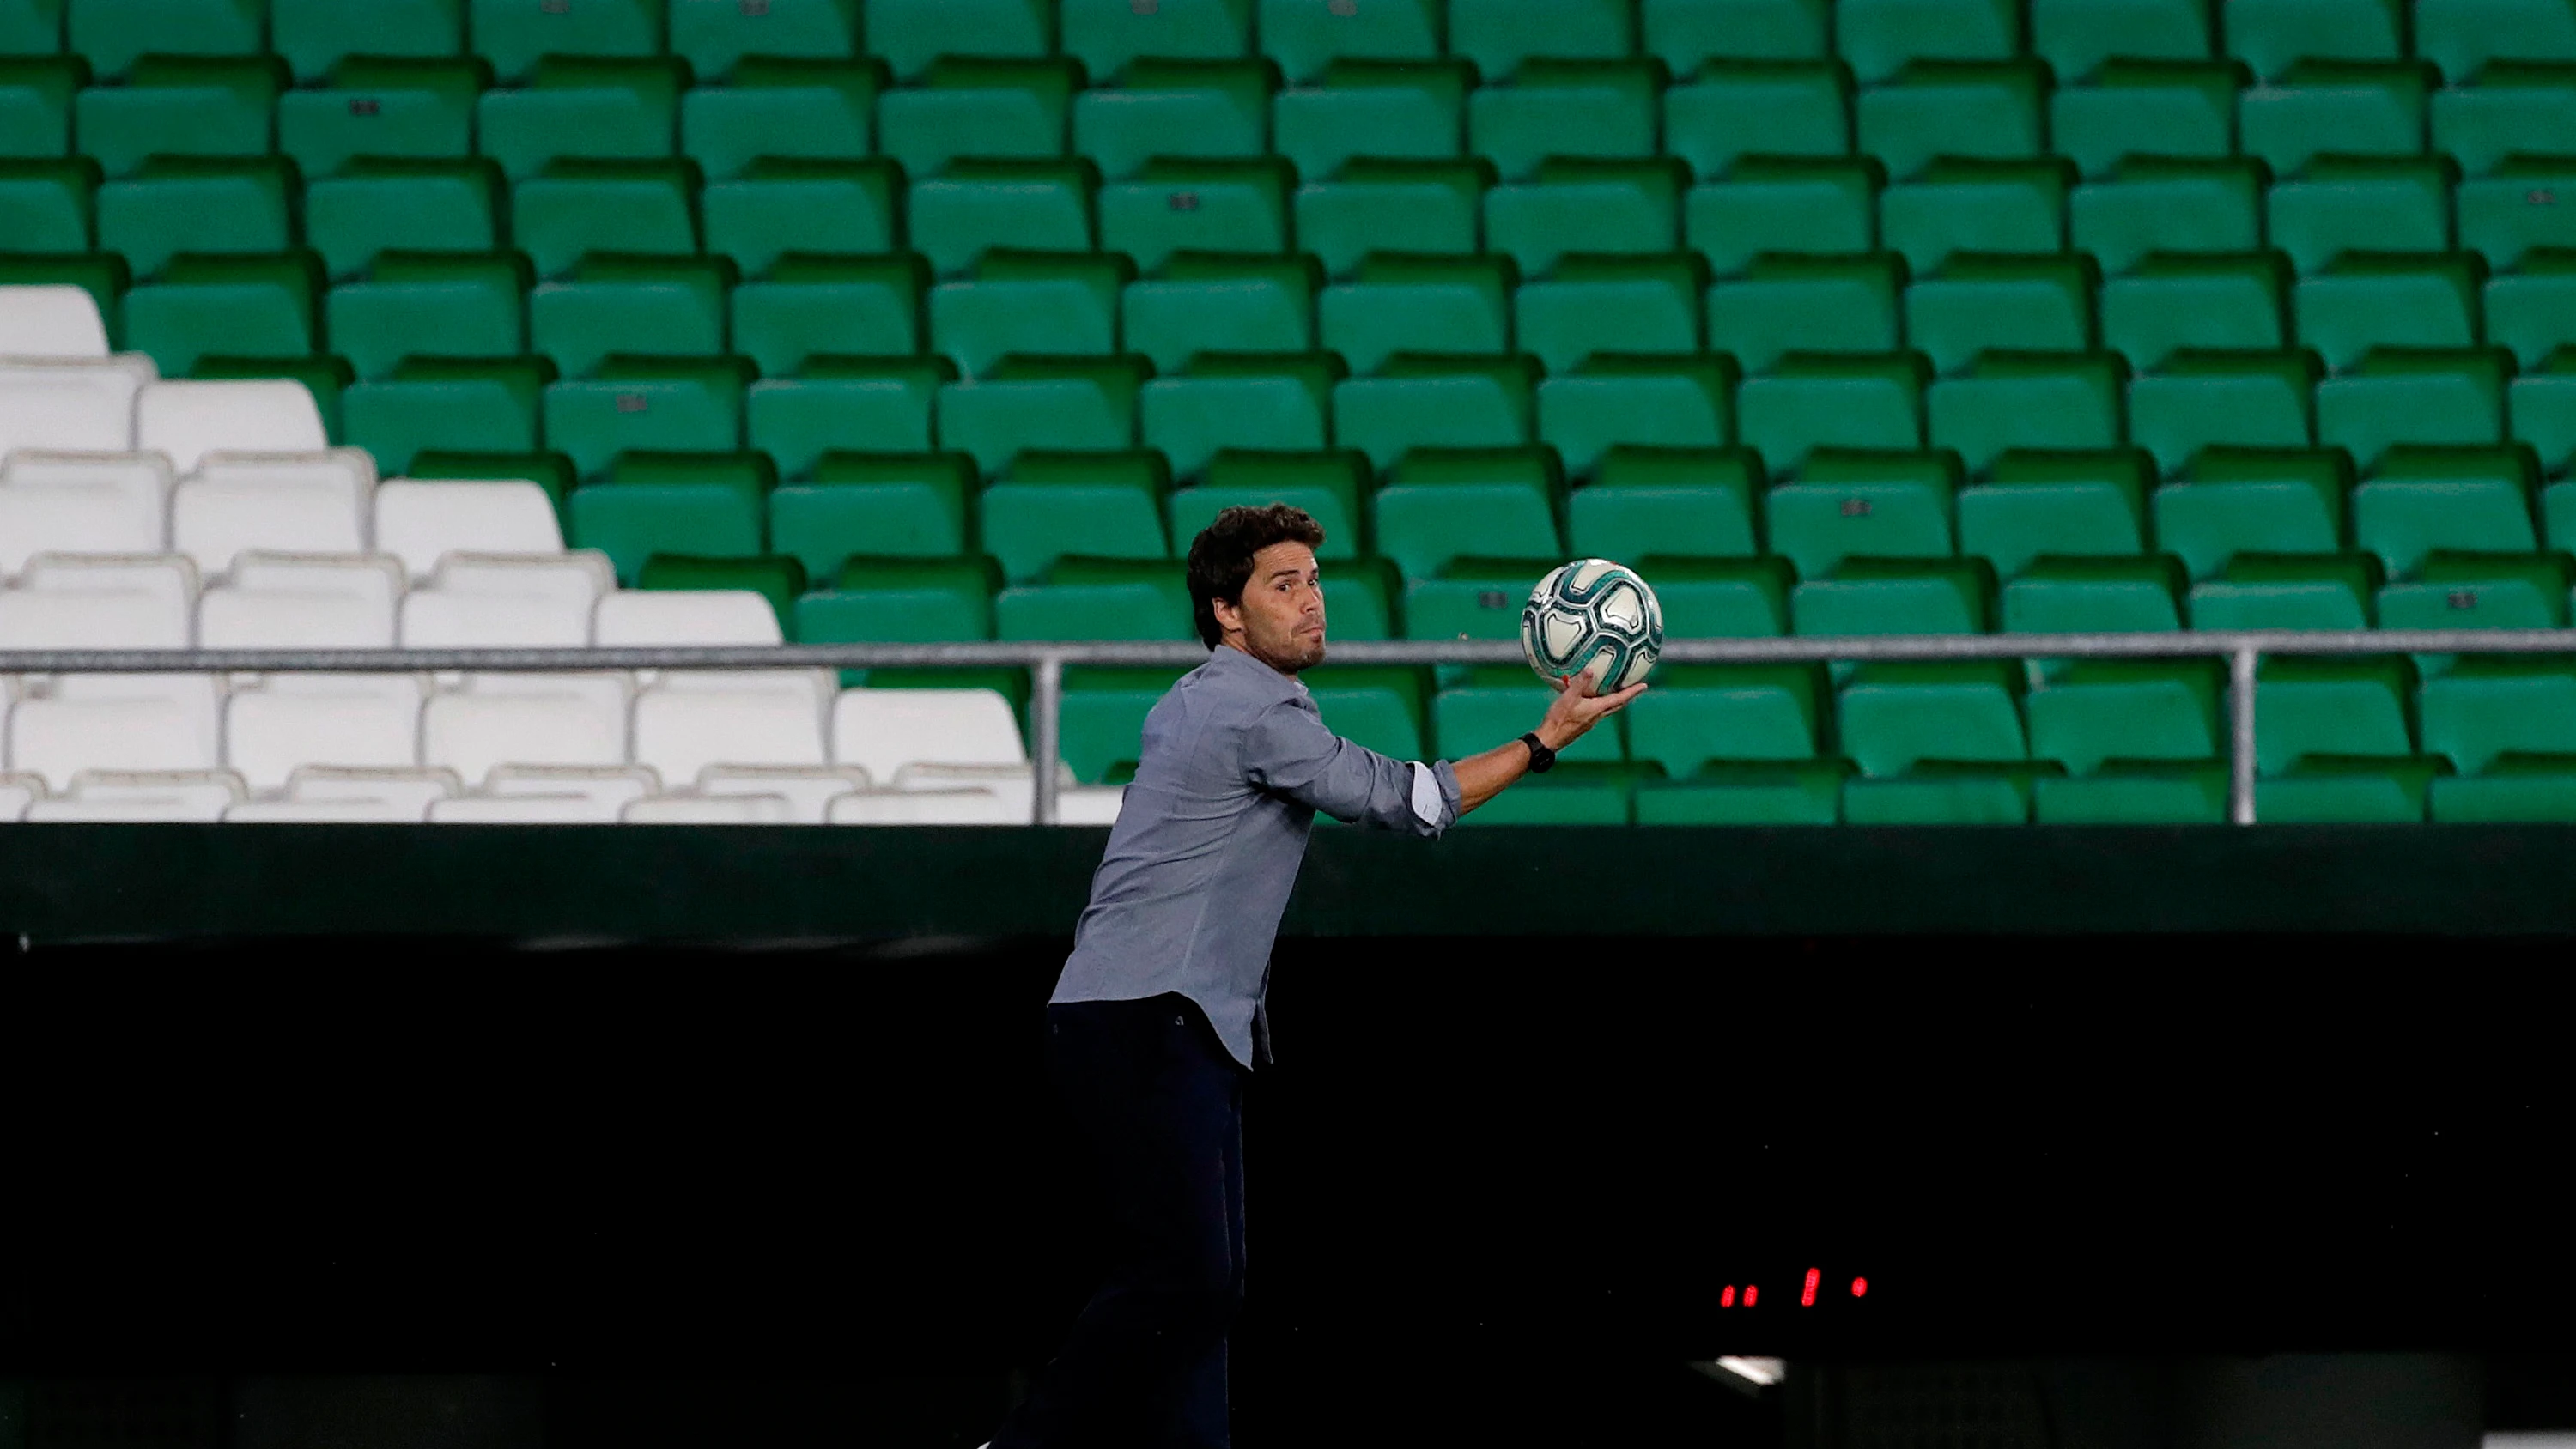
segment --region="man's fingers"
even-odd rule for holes
[[[1592,712],[1599,716],[1616,713],[1649,687],[1641,682],[1609,695],[1597,697],[1589,702],[1598,707]]]

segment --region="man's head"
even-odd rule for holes
[[[1260,507],[1228,507],[1192,542],[1186,573],[1198,632],[1209,648],[1231,645],[1290,675],[1322,663],[1325,644],[1325,614],[1314,550],[1324,540],[1324,530],[1305,511],[1283,504]]]

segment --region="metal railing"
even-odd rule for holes
[[[1036,824],[1053,824],[1057,817],[1063,671],[1068,665],[1193,666],[1207,658],[1204,647],[1186,640],[685,647],[490,648],[363,650],[252,649],[0,651],[0,674],[53,673],[537,672],[666,669],[752,670],[790,668],[1020,667],[1031,670],[1030,718]],[[2342,656],[2398,654],[2576,654],[2576,630],[2209,631],[2039,634],[1824,636],[1666,640],[1660,659],[1673,664],[2079,659],[2217,658],[2229,665],[2229,819],[2240,826],[2256,823],[2256,667],[2264,656]],[[1332,665],[1494,664],[1522,660],[1516,641],[1350,641],[1331,645]]]

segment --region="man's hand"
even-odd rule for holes
[[[1621,710],[1648,687],[1643,682],[1608,695],[1596,694],[1597,680],[1591,669],[1554,682],[1559,692],[1535,732],[1550,750],[1562,751],[1601,720]]]

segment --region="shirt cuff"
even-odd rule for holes
[[[1434,766],[1411,761],[1410,807],[1428,834],[1439,835],[1457,818],[1460,797],[1454,774],[1444,760]]]

